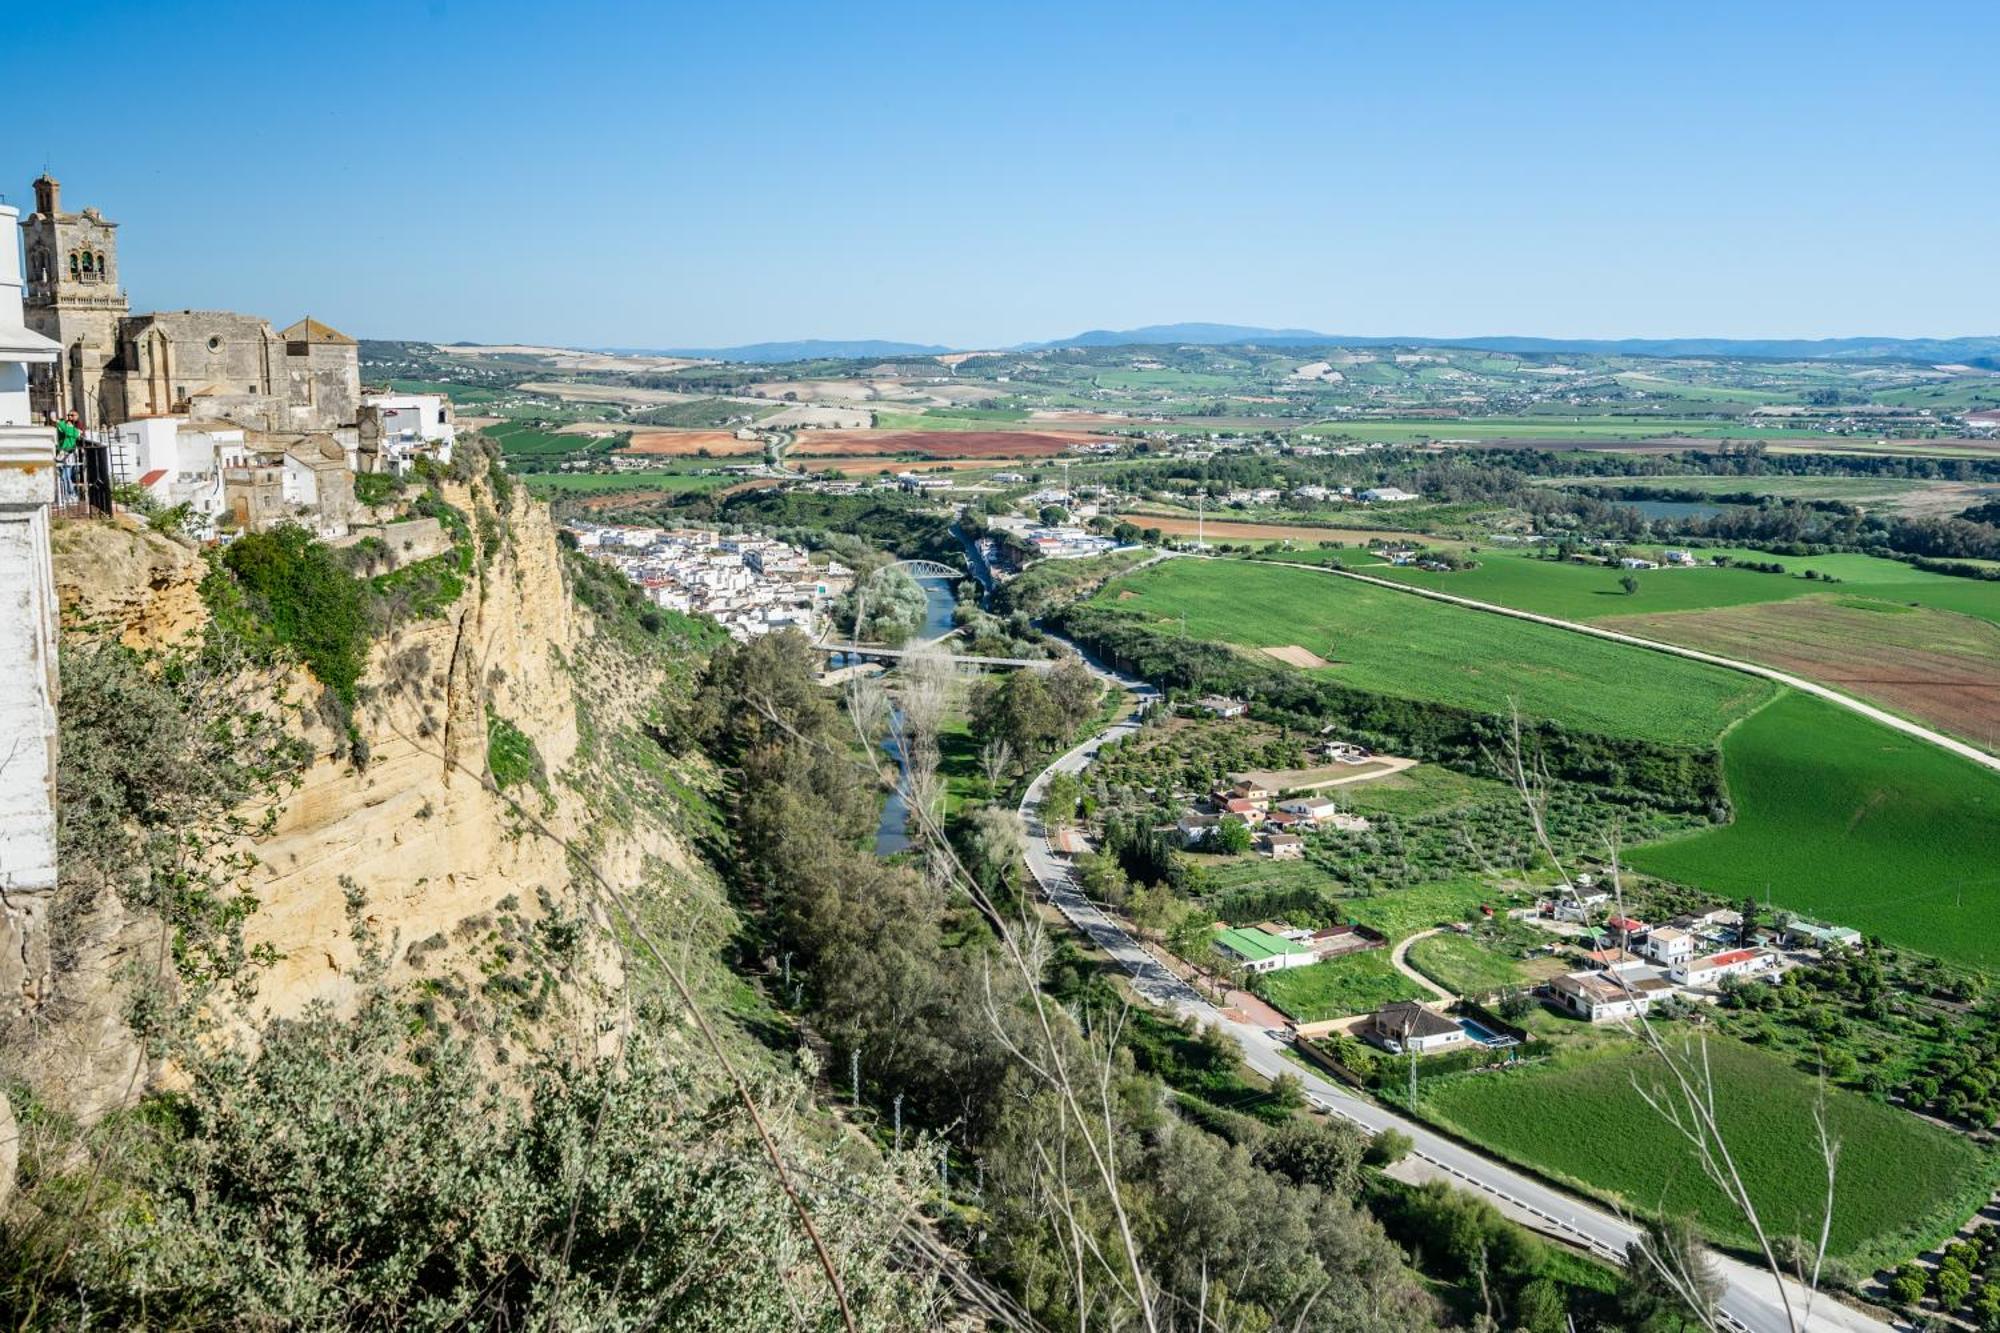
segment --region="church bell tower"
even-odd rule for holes
[[[34,181],[35,211],[22,221],[26,264],[24,310],[27,327],[57,342],[63,351],[57,365],[37,367],[29,385],[34,413],[79,411],[87,426],[95,428],[122,418],[122,404],[107,401],[105,367],[116,358],[119,324],[130,308],[117,283],[116,226],[91,207],[74,214],[62,212],[59,182],[45,172]]]

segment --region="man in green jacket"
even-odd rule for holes
[[[72,411],[56,423],[58,488],[58,503],[65,505],[76,503],[77,495],[76,477],[79,458],[78,451],[82,436],[80,416],[76,411]]]

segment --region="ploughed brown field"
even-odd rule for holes
[[[934,458],[995,460],[1058,456],[1075,446],[1099,438],[1085,433],[1020,431],[880,431],[824,430],[801,432],[791,453],[799,457],[865,457],[915,453]]]
[[[1879,610],[1831,599],[1815,598],[1696,611],[1593,619],[1592,626],[1614,629],[1756,662],[1837,687],[1860,698],[1986,746],[2000,735],[2000,625],[1954,613],[1879,602]]]
[[[661,430],[635,433],[622,452],[628,454],[663,456],[694,456],[705,450],[712,456],[760,455],[764,448],[759,440],[738,440],[732,432],[707,430]]]

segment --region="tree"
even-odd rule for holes
[[[1759,908],[1754,898],[1746,897],[1743,901],[1739,910],[1741,919],[1736,930],[1736,943],[1739,948],[1748,947],[1753,939],[1759,923]]]
[[[1252,838],[1246,823],[1226,816],[1217,825],[1212,836],[1220,852],[1230,855],[1240,855],[1251,848]]]
[[[1062,737],[1066,740],[1073,738],[1080,727],[1097,713],[1103,690],[1102,682],[1078,659],[1066,658],[1046,674],[1046,691],[1059,719]]]
[[[1970,1274],[1963,1268],[1947,1260],[1937,1271],[1935,1284],[1940,1306],[1945,1312],[1954,1311],[1962,1305],[1970,1293],[1972,1282]]]
[[[1639,582],[1636,577],[1629,573],[1620,577],[1619,583],[1624,592],[1628,595],[1636,594],[1639,589]]]
[[[1064,772],[1057,772],[1051,775],[1046,786],[1042,812],[1045,823],[1055,828],[1067,827],[1074,820],[1081,794],[1080,784],[1074,775]]]
[[[1408,1134],[1394,1128],[1386,1128],[1375,1134],[1365,1155],[1368,1164],[1380,1167],[1391,1166],[1403,1159],[1414,1147],[1414,1142]]]
[[[1726,1286],[1712,1258],[1705,1249],[1690,1218],[1647,1220],[1639,1237],[1628,1246],[1619,1295],[1620,1303],[1633,1325],[1642,1325],[1660,1316],[1689,1311],[1703,1324],[1713,1327],[1716,1307]]]
[[[1515,1296],[1514,1313],[1516,1326],[1527,1333],[1569,1333],[1568,1306],[1559,1284],[1548,1278],[1536,1278],[1525,1285]]]
[[[1347,1122],[1292,1120],[1273,1131],[1254,1151],[1258,1166],[1277,1173],[1300,1185],[1314,1185],[1323,1190],[1344,1196],[1350,1195],[1359,1181],[1360,1166],[1368,1144],[1364,1133]]]

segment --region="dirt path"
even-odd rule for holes
[[[1390,956],[1391,965],[1398,971],[1439,999],[1449,1001],[1459,998],[1413,967],[1407,960],[1408,949],[1417,941],[1440,933],[1444,927],[1435,927],[1409,936],[1395,946]]]
[[[1701,662],[1772,680],[1835,704],[1898,731],[1941,748],[1995,772],[2000,772],[2000,757],[1813,681],[1754,663],[1575,622],[1449,594],[1339,568],[1292,562],[1267,562],[1361,582],[1397,592],[1536,623]]]

